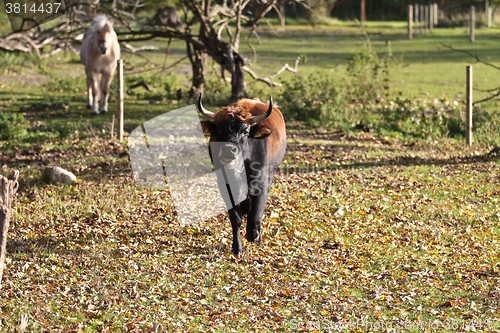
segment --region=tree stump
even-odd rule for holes
[[[7,234],[10,220],[12,201],[12,199],[17,190],[19,186],[18,177],[19,179],[19,171],[15,170],[12,175],[7,178],[0,175],[0,287],[1,284],[6,253]]]

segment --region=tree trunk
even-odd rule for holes
[[[186,42],[188,56],[190,60],[192,67],[192,87],[189,93],[190,98],[196,97],[199,93],[204,92],[205,84],[204,72],[206,61],[206,53],[204,50],[200,50],[190,43]]]
[[[231,99],[234,100],[247,97],[246,84],[243,68],[244,64],[244,60],[239,53],[233,52],[233,71],[231,79],[232,90]]]
[[[18,179],[19,175],[19,171],[17,170],[8,178],[4,177],[0,175],[0,286],[2,278],[4,265],[6,254],[7,234],[10,220],[12,201],[12,197],[16,192],[19,186]]]

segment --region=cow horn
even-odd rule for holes
[[[249,121],[248,122],[249,125],[255,124],[259,122],[263,121],[269,117],[270,116],[273,109],[273,105],[272,96],[270,96],[269,105],[268,109],[266,113],[258,116],[255,116]]]
[[[199,96],[199,98],[197,102],[197,108],[200,113],[208,118],[213,119],[215,118],[215,113],[209,111],[203,107],[202,102],[202,97],[203,93],[201,92]]]

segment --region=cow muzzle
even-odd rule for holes
[[[239,150],[234,144],[225,144],[220,147],[218,156],[219,160],[222,165],[231,167],[236,166]]]

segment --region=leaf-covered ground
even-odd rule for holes
[[[10,331],[16,326],[22,313],[28,315],[28,330],[40,332],[105,332],[109,331],[168,332],[327,331],[336,327],[348,331],[385,331],[390,328],[407,331],[500,331],[500,317],[500,164],[496,158],[484,156],[491,147],[462,148],[463,143],[402,143],[368,133],[352,136],[332,131],[319,132],[290,127],[288,153],[271,191],[263,223],[264,235],[262,248],[244,241],[244,254],[238,259],[231,254],[231,232],[228,217],[224,214],[182,229],[177,223],[168,191],[152,191],[134,187],[125,145],[103,138],[35,144],[30,148],[0,153],[1,174],[7,175],[12,168],[22,168],[21,187],[15,200],[13,219],[9,232],[8,255],[0,301],[1,330]],[[54,163],[73,171],[81,180],[74,185],[47,184],[40,180],[40,172],[45,165]]]

